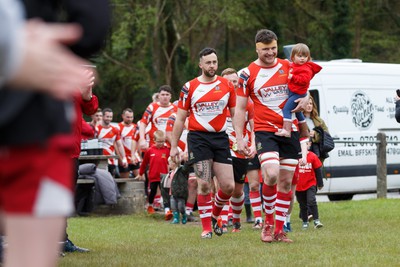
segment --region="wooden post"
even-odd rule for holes
[[[386,134],[383,132],[378,132],[377,137],[377,141],[381,142],[377,144],[377,198],[386,198],[387,196],[387,174],[386,153],[386,148],[387,144],[386,139]]]

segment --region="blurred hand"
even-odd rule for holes
[[[294,113],[305,110],[306,107],[309,102],[309,95],[307,94],[308,95],[302,98],[296,99],[295,102],[298,103],[295,109],[294,109],[290,112]]]
[[[133,164],[136,165],[139,161],[135,154],[133,152],[131,156]]]
[[[81,94],[83,99],[87,101],[90,101],[92,97],[92,89],[95,83],[95,71],[91,69],[88,69],[88,67],[85,67],[83,71],[83,73],[88,81],[88,84],[85,86],[80,88]]]
[[[237,138],[236,145],[236,151],[241,154],[248,157],[249,156],[251,152],[247,145],[247,141],[246,143],[243,139],[238,140]]]
[[[77,41],[81,36],[82,32],[80,26],[73,24],[52,24],[46,23],[36,20],[31,20],[26,23],[24,36],[25,40],[23,41],[25,45],[21,64],[19,68],[8,83],[10,86],[45,92],[59,99],[66,99],[77,93],[78,89],[90,83],[79,66],[88,64],[86,61],[73,54],[70,50],[63,45],[67,44],[71,44]]]
[[[121,162],[123,167],[126,168],[128,167],[128,164],[127,159],[128,158],[124,157]]]
[[[180,159],[181,159],[185,162],[188,161],[188,151],[187,150],[179,153],[181,154],[179,155]]]
[[[143,181],[145,181],[145,177],[143,175],[139,175],[135,177],[134,180]]]
[[[140,150],[143,150],[144,151],[148,149],[148,145],[146,141],[147,140],[141,139],[139,141],[139,146]]]
[[[178,147],[171,147],[170,151],[170,155],[171,159],[177,164],[180,164],[181,160],[180,158],[180,154],[177,148]]]
[[[301,166],[305,166],[307,164],[307,160],[304,156],[303,158],[299,159],[299,163]]]
[[[257,152],[256,149],[255,144],[252,144],[249,149],[248,156],[248,158],[253,158],[255,157]]]
[[[288,77],[289,81],[292,77],[294,75],[292,73],[293,69],[291,67],[289,71]]]

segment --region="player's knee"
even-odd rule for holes
[[[257,192],[259,189],[259,181],[255,182],[253,182],[249,184],[250,191],[253,192]]]
[[[227,184],[223,186],[221,186],[221,191],[226,194],[228,195],[232,195],[234,190],[234,184]]]
[[[199,184],[198,189],[198,194],[204,195],[209,194],[211,190],[210,186],[206,183],[201,183],[203,184]]]

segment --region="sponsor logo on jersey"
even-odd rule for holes
[[[196,103],[196,108],[197,112],[201,115],[218,115],[223,113],[223,110],[225,106],[225,101],[221,100],[217,101],[213,101]]]
[[[157,125],[166,125],[168,120],[168,118],[156,118],[155,122],[156,122]]]

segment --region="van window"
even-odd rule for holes
[[[322,114],[320,112],[320,102],[319,91],[314,89],[315,90],[309,90],[311,96],[312,96],[317,107],[318,114]]]

